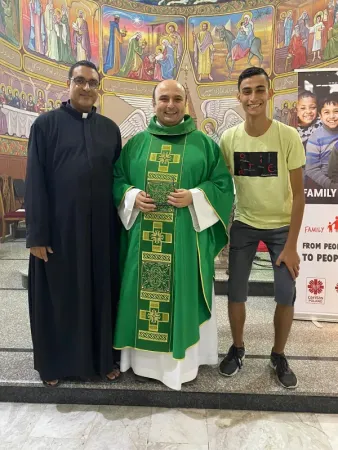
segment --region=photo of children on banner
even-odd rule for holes
[[[316,96],[310,91],[305,90],[300,92],[298,96],[297,109],[297,116],[298,122],[297,129],[301,138],[305,151],[308,139],[317,128],[321,127],[321,121],[318,115],[317,100]]]
[[[302,140],[306,154],[306,164],[304,172],[304,183],[306,191],[306,203],[327,204],[338,204],[338,77],[336,71],[319,71],[317,72],[299,72],[299,89],[297,109],[298,124],[297,128]]]

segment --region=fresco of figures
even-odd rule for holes
[[[295,0],[286,2],[278,7],[275,36],[275,70],[276,74],[294,71],[293,70],[320,64],[338,57],[338,1],[332,0],[321,0],[302,2],[301,8],[298,1]]]
[[[91,1],[83,0],[80,2],[73,2],[70,9],[64,0],[22,0],[22,11],[23,37],[25,49],[30,52],[37,55],[62,64],[69,65],[81,60],[88,60],[98,64],[99,60],[99,9],[98,5]]]
[[[141,3],[143,3],[148,5],[167,6],[192,6],[203,5],[219,3],[228,3],[232,0],[135,0]],[[242,2],[245,0],[240,0],[236,3]]]
[[[273,99],[273,118],[287,125],[297,128],[298,123],[297,110],[297,102],[298,98],[297,95],[297,91],[289,93],[284,93],[279,95],[275,95]]]
[[[22,73],[13,71],[5,68],[1,68],[0,73],[0,135],[5,135],[21,138],[28,138],[31,125],[39,114],[58,108],[62,101],[68,100],[68,94],[67,89],[55,86],[45,82],[35,81]]]
[[[117,10],[108,6],[102,8],[103,56],[103,72],[109,76],[128,78],[133,80],[154,81],[176,78],[181,64],[185,46],[185,18],[175,17],[141,15]]]
[[[23,49],[35,58],[44,59],[56,67],[60,64],[68,66],[79,60],[87,59],[97,64],[105,77],[118,79],[116,86],[122,86],[125,80],[131,81],[158,82],[166,79],[187,77],[198,84],[209,84],[210,92],[202,99],[200,90],[197,96],[192,82],[189,87],[194,109],[199,111],[199,128],[217,142],[224,130],[242,121],[242,112],[235,98],[220,98],[214,89],[218,88],[217,84],[235,84],[241,71],[251,65],[263,67],[273,79],[277,75],[290,74],[296,69],[310,67],[324,67],[338,57],[338,0],[283,0],[276,7],[267,5],[265,0],[255,1],[256,8],[221,14],[218,10],[231,10],[224,6],[216,6],[223,1],[209,0],[214,4],[214,14],[197,16],[198,9],[193,6],[209,2],[200,0],[140,0],[141,3],[173,7],[174,14],[155,14],[126,11],[100,1],[81,0],[0,0],[0,41],[5,40],[18,47],[23,43]],[[67,88],[55,87],[52,80],[44,79],[48,71],[38,74],[43,81],[38,81],[25,75],[26,64],[20,53],[23,77],[15,76],[15,72],[0,77],[0,134],[27,138],[29,133],[25,127],[14,130],[9,125],[16,113],[22,124],[32,122],[40,114],[59,106],[61,101],[66,99]],[[151,93],[133,95],[132,85],[127,83],[131,90],[127,87],[114,93],[114,103],[118,99],[126,105],[125,115],[119,110],[118,122],[125,140],[146,127],[153,113]],[[274,96],[270,111],[274,118],[296,127],[296,96],[285,83],[282,91]],[[191,13],[184,12],[187,17],[179,16],[177,5],[191,6]],[[15,68],[8,59],[3,63]],[[19,52],[7,46],[8,51]],[[13,54],[7,53],[5,57],[10,58]]]
[[[6,40],[10,43],[16,45],[14,46],[19,46],[20,40],[20,19],[19,0],[0,0],[0,36]]]
[[[7,136],[5,135],[21,138],[28,138],[31,125],[40,114],[59,108],[63,102],[68,100],[68,90],[64,88],[53,86],[48,83],[40,82],[34,82],[23,74],[19,76],[13,71],[5,69],[0,75],[0,135]],[[100,113],[100,97],[95,105]]]
[[[189,18],[188,24],[189,40],[189,51],[197,82],[218,82],[237,77],[241,71],[249,65],[261,66],[269,73],[271,73],[271,46],[270,42],[272,30],[273,12],[273,7],[263,7],[255,10],[228,15],[207,17],[199,17]]]

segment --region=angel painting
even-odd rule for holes
[[[217,132],[218,125],[217,124],[216,120],[212,118],[207,118],[202,121],[201,128],[201,130],[206,134],[219,145],[220,141],[220,137]]]
[[[238,99],[228,99],[210,100],[206,100],[201,104],[201,109],[205,118],[202,122],[201,127],[201,131],[208,135],[211,138],[218,144],[224,131],[243,122],[242,117],[233,109],[239,105]]]
[[[151,118],[154,114],[153,107],[152,98],[137,97],[120,95],[121,94],[115,94],[120,98],[130,105],[136,109],[121,123],[120,127],[121,135],[123,139],[128,139],[147,128]]]

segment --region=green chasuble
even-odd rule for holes
[[[227,243],[227,226],[234,198],[233,183],[218,146],[208,137],[198,130],[190,116],[185,116],[184,122],[172,127],[161,127],[152,119],[147,130],[136,135],[126,144],[115,167],[113,192],[115,204],[119,206],[128,191],[134,187],[147,192],[155,201],[157,209],[150,213],[140,213],[131,229],[122,231],[121,246],[121,266],[122,282],[114,345],[118,349],[129,347],[153,352],[172,353],[174,359],[184,359],[186,349],[199,342],[199,326],[211,318],[214,265],[214,259]],[[201,190],[219,218],[215,225],[199,233],[194,230],[189,208],[174,208],[167,204],[167,197],[175,188],[188,189],[197,188]]]

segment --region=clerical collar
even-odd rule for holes
[[[61,108],[65,110],[73,116],[78,119],[89,119],[96,113],[96,109],[93,105],[92,110],[92,111],[88,113],[83,113],[78,111],[74,108],[72,106],[70,103],[70,100],[66,101],[68,102],[62,102]]]
[[[152,117],[148,126],[147,131],[154,135],[164,135],[169,136],[180,135],[184,135],[196,130],[196,126],[193,120],[189,115],[185,115],[181,123],[174,126],[168,127],[162,125],[158,123],[155,116]]]
[[[163,127],[165,126],[159,122],[155,116],[155,121],[158,126]],[[180,123],[180,124],[184,122],[184,117],[181,122]]]

